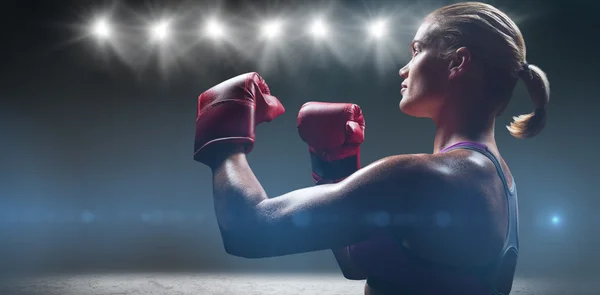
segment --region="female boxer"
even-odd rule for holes
[[[412,60],[400,70],[402,82],[400,109],[410,116],[432,118],[436,127],[432,154],[397,155],[384,158],[357,171],[358,153],[364,130],[364,123],[359,107],[352,105],[313,103],[303,106],[298,121],[299,134],[310,146],[314,177],[321,185],[297,190],[278,196],[268,197],[249,166],[245,154],[251,151],[254,141],[254,126],[283,114],[284,109],[257,73],[250,73],[230,79],[206,91],[199,98],[194,159],[210,166],[213,172],[213,189],[215,209],[225,249],[229,254],[251,258],[277,256],[333,248],[345,276],[352,279],[367,279],[365,294],[509,294],[518,255],[517,199],[515,182],[496,145],[494,137],[495,118],[505,109],[519,78],[525,83],[536,109],[532,113],[516,117],[507,130],[516,138],[529,138],[539,133],[545,125],[549,86],[545,73],[536,66],[527,63],[524,40],[518,28],[510,18],[491,5],[467,1],[441,8],[427,15],[410,45]]]

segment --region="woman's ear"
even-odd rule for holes
[[[463,74],[465,69],[470,65],[471,61],[471,54],[468,48],[464,47],[459,47],[454,53],[451,59],[448,67],[449,73],[451,79],[458,76]]]

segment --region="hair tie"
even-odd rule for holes
[[[529,70],[529,63],[525,62],[524,62],[522,66],[521,71],[524,72]]]

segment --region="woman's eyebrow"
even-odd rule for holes
[[[415,45],[417,43],[421,44],[420,45],[424,44],[424,41],[423,41],[416,39],[411,42],[411,47]]]
[[[417,44],[417,43],[421,46],[422,43],[423,45],[423,42],[417,39],[413,40],[410,44],[410,49],[412,53],[415,49],[415,44]]]

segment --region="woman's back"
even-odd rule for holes
[[[482,266],[496,258],[505,241],[508,227],[508,205],[504,185],[493,162],[486,156],[477,151],[458,149],[438,156],[452,169],[452,173],[457,173],[464,176],[457,185],[463,193],[444,195],[443,191],[433,192],[444,197],[438,198],[434,204],[423,204],[424,215],[433,217],[416,224],[405,239],[405,246],[426,259],[445,264],[461,266]],[[504,163],[503,171],[509,187],[513,185],[512,176]],[[432,187],[432,190],[444,189]]]
[[[510,278],[511,284],[517,255],[503,262],[499,255],[508,249],[507,242],[512,242],[515,251],[519,249],[516,240],[517,223],[516,198],[512,177],[506,165],[498,155],[497,149],[492,146],[488,148],[479,144],[467,142],[453,147],[451,152],[431,155],[433,164],[453,175],[455,181],[453,189],[432,185],[430,193],[434,198],[422,197],[422,203],[417,205],[417,218],[413,218],[409,231],[391,235],[404,238],[382,238],[351,247],[352,256],[360,266],[371,272],[368,282],[372,287],[389,292],[400,290],[419,291],[426,295],[435,290],[453,293],[452,286],[469,290],[479,290],[476,294],[487,294],[480,290],[489,289],[491,295],[493,285],[506,285],[506,280],[497,277]],[[509,216],[514,216],[512,224],[514,239],[509,238]],[[376,261],[382,252],[386,254],[386,261]],[[515,205],[509,215],[510,203]],[[387,263],[396,265],[382,266]]]

